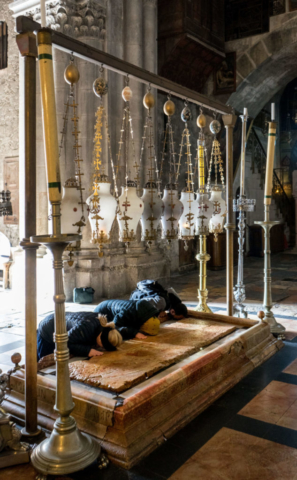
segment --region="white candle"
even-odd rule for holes
[[[59,160],[58,135],[56,109],[54,81],[52,55],[51,32],[40,30],[37,35],[38,53],[38,58],[42,106],[42,114],[44,138],[46,163],[47,180],[48,184],[49,197],[50,203],[56,203],[61,201],[61,185]]]
[[[270,205],[271,203],[272,188],[273,180],[273,173],[274,159],[275,151],[276,129],[276,122],[269,122],[268,142],[267,151],[267,158],[266,169],[265,182],[264,205]]]
[[[272,103],[271,106],[271,121],[275,121],[275,103]]]
[[[248,112],[247,108],[244,108],[243,116],[241,116],[242,122],[242,132],[241,153],[241,166],[240,187],[240,196],[244,196],[245,173],[245,161],[246,141],[246,128],[248,116]]]
[[[46,9],[45,0],[40,0],[41,17],[41,27],[44,28],[46,27]]]

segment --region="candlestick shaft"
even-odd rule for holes
[[[264,222],[257,221],[254,223],[261,225],[264,230],[264,290],[263,307],[265,314],[264,321],[268,323],[270,327],[271,332],[279,334],[285,331],[285,329],[282,325],[277,322],[271,310],[273,306],[272,300],[271,281],[271,262],[270,239],[270,231],[272,227],[281,222],[275,221],[270,221],[269,215],[269,211],[270,205],[265,205],[264,218]]]
[[[271,203],[272,190],[273,176],[273,172],[274,160],[275,150],[276,128],[276,122],[269,122],[268,140],[267,151],[267,158],[266,169],[265,184],[264,201],[264,205],[270,205]]]
[[[207,242],[207,235],[199,235],[199,254],[195,257],[199,262],[199,284],[198,295],[199,303],[195,311],[206,312],[212,313],[207,304],[208,295],[207,284],[207,263],[210,259],[210,255],[207,252],[206,246]]]
[[[243,196],[245,192],[245,167],[246,147],[246,137],[247,119],[248,119],[247,115],[243,115],[241,116],[242,124],[242,132],[241,153],[241,167],[240,188],[240,195]]]
[[[232,316],[233,312],[233,274],[234,270],[233,261],[233,233],[235,229],[235,226],[233,222],[232,194],[233,190],[233,131],[237,118],[235,115],[223,115],[223,119],[226,130],[226,187],[227,221],[225,226],[226,232],[226,257],[227,261],[226,282],[226,292],[227,314],[228,315]]]
[[[54,83],[52,56],[52,50],[51,31],[48,29],[41,29],[37,35],[39,68],[40,76],[40,81],[42,100],[42,109],[43,127],[45,147],[47,179],[48,183],[49,197],[50,202],[61,202],[61,186],[59,160],[58,138],[56,109]]]
[[[234,307],[234,311],[239,313],[237,314],[245,319],[247,316],[246,308],[243,303],[246,298],[245,287],[243,279],[244,267],[244,255],[245,233],[245,213],[242,207],[239,211],[238,236],[238,242],[239,246],[238,253],[238,264],[237,283],[234,289],[234,297],[237,303]]]

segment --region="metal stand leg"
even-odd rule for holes
[[[234,289],[234,296],[236,303],[233,308],[234,308],[234,315],[238,314],[238,316],[243,318],[247,318],[247,313],[246,306],[242,303],[245,301],[246,297],[244,281],[244,255],[245,233],[245,218],[246,212],[254,210],[255,200],[246,199],[244,195],[240,196],[238,200],[234,200],[233,207],[234,211],[239,211],[239,222],[238,226],[239,230],[238,245],[239,243],[238,256],[238,268],[237,283]]]
[[[272,333],[277,334],[281,334],[285,331],[285,327],[278,323],[277,322],[271,310],[273,306],[272,300],[271,283],[271,262],[270,239],[270,231],[273,226],[279,223],[278,221],[269,221],[269,211],[270,205],[265,205],[265,218],[264,222],[255,222],[256,224],[261,225],[264,230],[265,239],[264,262],[264,295],[263,306],[265,315],[264,322],[266,322],[270,325],[270,329]]]
[[[207,263],[210,259],[210,255],[206,252],[206,242],[207,238],[206,234],[202,235],[199,235],[199,254],[197,254],[196,258],[199,262],[200,266],[199,273],[199,283],[198,296],[199,302],[196,311],[208,313],[212,313],[211,309],[207,305],[208,294],[207,285]]]
[[[65,299],[62,272],[63,265],[62,258],[63,252],[68,244],[74,241],[80,240],[80,235],[60,234],[60,202],[52,203],[53,230],[54,236],[41,236],[31,237],[31,241],[44,244],[51,252],[53,257],[54,279],[55,292],[54,296],[55,308],[55,328],[54,339],[56,346],[55,352],[57,379],[55,410],[59,416],[55,423],[51,436],[36,447],[31,457],[32,464],[37,471],[44,475],[62,475],[72,473],[84,469],[97,459],[101,450],[100,446],[87,435],[80,432],[77,428],[75,420],[70,415],[75,406],[72,399],[68,362],[69,358],[68,341],[65,318]]]

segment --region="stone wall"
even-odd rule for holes
[[[8,67],[0,71],[0,167],[0,190],[5,189],[3,174],[4,176],[4,159],[8,157],[18,157],[19,153],[19,84],[19,77],[18,73],[19,67],[19,58],[18,49],[15,41],[14,20],[9,9],[10,0],[1,0],[0,5],[0,20],[6,22],[8,27]],[[5,225],[3,217],[0,217],[0,231],[4,233],[9,239],[12,246],[18,245],[19,232],[18,225]]]

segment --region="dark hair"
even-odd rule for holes
[[[182,315],[186,318],[188,315],[188,311],[186,305],[182,303],[180,303],[173,307],[176,315]]]

